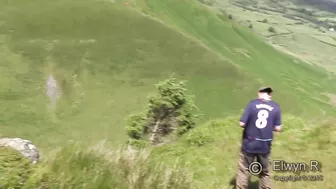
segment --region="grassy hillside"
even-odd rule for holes
[[[154,189],[167,188],[174,189],[233,188],[236,174],[238,151],[240,143],[241,129],[236,124],[237,117],[230,117],[224,120],[214,120],[200,126],[183,137],[178,142],[152,149],[145,149],[137,152],[124,148],[116,149],[102,143],[88,149],[81,146],[70,146],[56,153],[50,154],[39,166],[27,166],[27,162],[13,157],[5,151],[0,151],[0,169],[7,171],[10,164],[12,169],[4,175],[0,175],[0,183],[4,186],[20,186],[19,188],[32,189],[42,186],[48,189],[75,188],[106,189],[114,188],[123,189],[129,188],[142,189]],[[282,160],[293,163],[298,162],[308,163],[312,160],[316,160],[322,164],[322,172],[301,173],[301,175],[323,175],[323,181],[279,181],[271,180],[275,189],[317,189],[321,188],[334,189],[334,179],[336,167],[333,163],[335,156],[335,122],[330,122],[314,125],[308,124],[301,119],[287,114],[284,118],[284,131],[275,137],[272,149],[272,160]],[[272,171],[272,178],[281,176],[296,175],[289,171],[284,173]],[[249,189],[257,189],[258,183],[256,178],[252,176]],[[12,174],[25,170],[16,177]]]
[[[38,1],[28,2],[18,0],[10,2],[1,0],[1,61],[1,128],[3,136],[15,136],[33,139],[42,148],[71,140],[76,141],[80,139],[88,143],[103,138],[109,138],[114,141],[122,141],[125,137],[123,129],[124,117],[144,107],[147,94],[153,90],[153,84],[175,72],[179,78],[187,79],[190,92],[196,95],[196,103],[205,115],[205,119],[221,117],[239,112],[248,100],[255,95],[255,89],[261,84],[271,84],[276,90],[275,99],[279,101],[285,111],[302,115],[322,115],[333,114],[334,110],[329,104],[329,99],[321,93],[333,93],[334,87],[328,85],[329,77],[322,69],[312,67],[282,54],[271,48],[248,32],[227,20],[221,19],[196,3],[179,2],[177,7],[176,1],[139,1],[137,7],[164,21],[168,26],[146,16],[140,15],[138,9],[132,9],[131,4],[89,1]],[[45,93],[46,76],[53,74],[61,87],[62,95],[54,113],[48,110],[48,100]],[[37,5],[45,7],[38,10]]]
[[[265,39],[267,42],[283,52],[290,54],[311,64],[316,64],[325,68],[329,71],[335,72],[335,47],[336,32],[332,31],[328,31],[332,28],[336,29],[335,12],[329,12],[324,9],[320,9],[318,5],[309,6],[309,1],[303,1],[297,5],[296,0],[277,1],[267,0],[256,0],[252,1],[246,0],[226,0],[216,1],[208,0],[211,4],[207,4],[212,8],[230,14],[234,20]],[[272,32],[268,31],[271,26],[275,30]]]
[[[114,141],[124,140],[124,118],[131,113],[136,112],[146,104],[146,97],[154,88],[154,84],[174,72],[181,78],[188,79],[192,92],[197,94],[198,102],[208,117],[222,116],[231,111],[237,111],[241,107],[235,107],[236,103],[243,105],[248,97],[249,89],[234,93],[228,92],[235,88],[242,86],[251,79],[237,68],[192,40],[152,19],[140,15],[136,12],[108,2],[78,1],[67,2],[63,1],[48,2],[42,1],[36,1],[28,3],[24,1],[0,1],[2,26],[1,31],[1,114],[1,135],[31,138],[41,146],[45,147],[50,145],[69,140],[95,140],[107,137]],[[61,88],[62,95],[54,113],[48,110],[49,100],[46,95],[45,88],[46,77],[53,73]],[[245,100],[233,102],[224,98],[233,98],[237,94]],[[37,9],[36,5],[42,5],[44,9]]]
[[[238,151],[240,146],[241,128],[235,124],[238,117],[231,117],[224,120],[215,120],[199,127],[184,137],[176,144],[167,145],[154,151],[154,157],[161,161],[169,162],[173,165],[178,157],[178,162],[183,162],[184,167],[188,168],[193,174],[196,185],[208,188],[233,188],[237,169],[238,159]],[[296,175],[292,172],[280,172],[272,171],[272,181],[275,189],[299,189],[303,188],[310,189],[326,188],[331,189],[335,189],[333,178],[335,175],[336,166],[332,164],[335,158],[334,147],[335,141],[333,136],[335,131],[333,122],[312,125],[299,118],[287,115],[284,115],[284,131],[278,135],[275,136],[275,140],[272,147],[272,160],[283,160],[287,162],[303,162],[308,163],[312,160],[318,160],[322,165],[322,172],[311,172],[301,173],[301,175],[323,175],[323,181],[295,181],[275,181],[273,176]],[[250,188],[258,188],[258,183],[257,178],[252,176]]]
[[[222,13],[214,12],[195,1],[179,0],[96,1],[90,0],[26,1],[20,0],[10,1],[0,0],[0,109],[1,113],[0,124],[1,136],[20,137],[31,140],[46,153],[53,148],[65,145],[72,141],[79,143],[85,147],[104,138],[115,144],[125,141],[124,120],[129,114],[140,111],[146,104],[146,97],[155,91],[154,84],[174,73],[180,79],[188,79],[189,92],[196,95],[196,104],[204,115],[203,122],[232,115],[236,117],[200,125],[197,129],[183,137],[178,143],[156,148],[148,160],[137,162],[117,153],[110,156],[111,149],[99,151],[107,156],[107,160],[91,151],[87,152],[80,150],[61,151],[59,155],[49,159],[35,169],[26,188],[31,188],[44,182],[49,182],[48,188],[79,188],[86,187],[104,189],[113,186],[125,189],[130,184],[136,188],[163,188],[157,183],[168,182],[171,188],[227,188],[231,178],[235,175],[237,151],[239,147],[241,129],[235,126],[238,115],[248,101],[256,95],[256,89],[261,85],[272,85],[275,90],[274,98],[281,106],[285,113],[302,117],[307,123],[291,116],[285,116],[285,134],[278,136],[274,149],[274,158],[284,158],[288,161],[306,161],[316,159],[326,164],[332,162],[334,156],[331,150],[334,145],[332,123],[315,130],[318,125],[310,126],[307,121],[319,122],[336,114],[332,102],[336,89],[332,84],[335,80],[334,76],[321,68],[304,63],[298,59],[277,51],[253,33],[240,26]],[[45,88],[46,79],[50,74],[54,75],[61,89],[62,94],[54,111],[50,110]],[[276,183],[277,188],[321,187],[332,188],[332,183],[329,179],[333,176],[334,166],[326,166],[324,177],[329,180],[309,187],[307,183]],[[180,158],[183,168],[187,168],[187,173],[183,172],[172,173],[168,180],[161,175],[169,169],[155,166],[158,161],[169,164],[175,162],[176,157]],[[194,173],[193,181],[183,181],[176,178],[189,178],[188,173]],[[322,137],[323,133],[328,133],[330,137]],[[307,151],[308,145],[313,151]]]
[[[328,101],[325,97],[321,96],[321,91],[328,90],[333,91],[334,89],[329,85],[330,81],[327,73],[323,70],[317,67],[309,66],[296,59],[280,53],[264,43],[253,34],[229,21],[225,15],[218,13],[217,15],[211,14],[208,8],[202,7],[196,4],[191,5],[185,1],[179,1],[178,5],[174,0],[157,2],[149,0],[142,4],[142,10],[145,12],[152,12],[151,15],[159,17],[167,23],[176,27],[192,36],[196,36],[201,42],[233,63],[243,68],[243,72],[246,72],[254,78],[260,83],[273,85],[277,90],[277,94],[274,98],[279,101],[286,112],[289,112],[308,116],[311,112],[314,115],[321,115],[321,109],[316,106],[323,106],[322,110],[326,110],[328,106],[325,102]],[[319,105],[313,105],[315,100]],[[299,107],[309,106],[309,108],[302,108]],[[249,87],[248,84],[243,87]]]

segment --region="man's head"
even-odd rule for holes
[[[271,99],[271,95],[273,91],[274,90],[270,87],[261,87],[260,89],[259,87],[258,93],[258,97],[266,100]]]

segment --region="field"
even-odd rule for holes
[[[256,89],[261,85],[272,85],[275,90],[274,98],[280,105],[285,114],[284,133],[277,136],[274,148],[274,157],[292,161],[306,161],[317,159],[327,166],[322,168],[325,181],[312,185],[308,183],[275,183],[276,188],[332,188],[335,166],[330,165],[334,158],[333,122],[322,123],[336,114],[333,102],[335,76],[325,69],[332,66],[332,62],[319,67],[319,56],[332,59],[333,34],[325,36],[317,32],[303,35],[298,31],[305,31],[304,26],[289,26],[285,28],[274,24],[275,30],[283,34],[269,37],[274,43],[285,46],[287,51],[296,54],[292,56],[277,50],[238,21],[239,9],[231,9],[234,20],[217,8],[225,4],[212,4],[211,8],[195,1],[177,0],[96,1],[92,0],[25,1],[21,0],[10,1],[0,0],[0,113],[0,135],[4,137],[21,137],[32,141],[41,149],[44,162],[34,170],[26,188],[35,188],[48,178],[53,178],[46,188],[86,188],[124,188],[129,184],[136,188],[163,188],[157,184],[166,181],[162,176],[165,169],[150,167],[160,161],[172,167],[177,157],[188,173],[194,174],[190,186],[175,178],[184,178],[185,174],[178,172],[173,174],[170,188],[231,188],[230,180],[235,176],[236,160],[240,140],[241,130],[236,124],[239,115],[248,101],[256,95]],[[188,80],[188,93],[196,95],[196,105],[204,115],[197,128],[184,136],[178,142],[154,148],[147,160],[137,162],[129,157],[115,154],[110,145],[118,146],[126,141],[125,118],[131,114],[141,111],[147,105],[147,96],[155,92],[154,84],[174,74],[178,79]],[[250,19],[253,24],[253,30],[261,33],[268,29],[268,23],[280,22],[289,24],[293,21],[278,20],[279,16],[267,17],[267,23],[254,22],[265,18],[261,15],[254,17],[247,11],[241,20]],[[46,93],[46,80],[51,74],[55,77],[61,93],[55,109],[50,109],[50,101]],[[309,43],[307,36],[318,45],[329,47],[313,54],[309,54],[313,47],[308,46],[303,52],[303,45],[293,42],[292,38]],[[98,147],[99,152],[86,152],[86,148],[102,140],[107,140],[107,148]],[[52,155],[53,150],[74,143],[80,146],[69,151],[62,151],[56,156]],[[304,52],[314,58],[308,60],[303,57]],[[124,161],[138,164],[131,168]],[[118,176],[119,168],[126,176]],[[304,61],[311,61],[316,64],[308,64]],[[139,179],[135,181],[127,177]]]

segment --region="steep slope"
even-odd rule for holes
[[[146,97],[154,88],[154,84],[167,77],[172,73],[176,73],[180,78],[188,79],[192,94],[196,93],[198,101],[207,117],[223,116],[225,111],[234,111],[241,107],[233,109],[237,103],[243,106],[244,100],[232,101],[228,105],[224,97],[232,99],[236,96],[242,98],[247,97],[248,90],[231,93],[232,89],[243,87],[245,83],[253,84],[254,82],[237,68],[192,40],[154,20],[112,3],[87,1],[35,1],[31,2],[23,1],[0,1],[1,19],[1,57],[0,61],[1,71],[0,89],[1,93],[1,132],[3,136],[28,138],[37,143],[39,147],[52,147],[56,144],[70,140],[87,142],[99,140],[106,137],[114,141],[121,141],[125,140],[124,127],[124,118],[131,113],[139,111],[146,103]],[[49,74],[53,74],[61,88],[62,95],[54,112],[49,112],[49,100],[46,95],[45,86],[46,79]],[[208,109],[204,108],[208,104]]]
[[[199,126],[175,143],[156,148],[150,159],[155,161],[175,164],[178,156],[180,162],[184,162],[188,172],[194,173],[194,184],[200,188],[228,188],[231,180],[235,175],[241,128],[235,126],[238,118],[237,114],[254,95],[258,86],[262,84],[271,84],[276,91],[274,98],[279,102],[285,113],[292,113],[296,116],[284,116],[284,133],[276,137],[273,157],[292,162],[307,162],[314,159],[323,162],[323,171],[326,181],[312,184],[308,182],[299,182],[275,183],[276,188],[330,188],[334,186],[332,179],[336,170],[332,163],[335,158],[334,124],[313,126],[296,117],[301,116],[307,121],[318,121],[334,115],[335,111],[325,93],[335,94],[334,77],[322,69],[308,65],[278,52],[247,31],[229,20],[223,15],[217,15],[194,1],[180,0],[141,0],[129,2],[123,1],[112,2],[87,0],[29,1],[18,0],[12,1],[0,0],[0,109],[1,113],[0,124],[1,135],[28,138],[45,152],[50,148],[63,145],[71,140],[89,144],[105,137],[114,142],[122,142],[125,138],[123,125],[125,116],[138,111],[146,104],[146,96],[154,91],[153,84],[175,72],[179,78],[188,79],[190,92],[195,94],[197,104],[206,117],[203,121],[232,114],[237,115],[222,121],[214,121]],[[159,188],[163,182],[173,183],[172,188],[197,188],[177,184],[187,182],[179,169],[173,173],[158,166],[149,166],[153,161],[135,161],[129,151],[121,154],[112,152],[111,148],[103,149],[98,148],[98,152],[83,153],[82,148],[77,150],[62,151],[55,157],[34,168],[31,180],[32,188],[40,187],[42,182],[49,182],[47,188],[81,187],[98,188],[129,188],[129,184],[136,188]],[[62,94],[55,111],[49,109],[44,87],[47,77],[50,73],[54,75],[61,87]],[[167,180],[167,173],[172,173]],[[142,15],[141,11],[149,15]],[[108,160],[101,160],[106,156]]]
[[[196,94],[196,103],[205,115],[205,119],[220,117],[239,112],[248,100],[255,95],[255,89],[261,84],[269,84],[275,87],[276,93],[275,98],[282,106],[284,111],[301,115],[325,116],[334,114],[334,110],[329,104],[329,99],[321,93],[334,93],[335,87],[328,85],[330,81],[327,73],[320,69],[312,67],[284,55],[269,47],[251,34],[227,20],[222,20],[201,5],[193,2],[169,0],[165,1],[138,1],[137,8],[141,8],[147,13],[164,21],[170,28],[155,20],[141,14],[122,1],[116,3],[93,1],[37,1],[29,2],[18,0],[14,1],[0,1],[1,39],[1,114],[1,134],[5,136],[15,136],[33,139],[41,146],[45,147],[71,140],[89,142],[104,138],[108,138],[114,141],[123,141],[125,137],[123,127],[126,116],[141,109],[146,103],[145,98],[154,89],[153,84],[175,72],[179,78],[188,79],[190,92]],[[62,95],[55,112],[49,112],[44,86],[48,74],[53,74],[61,87]]]
[[[329,100],[322,93],[335,91],[335,87],[331,86],[332,81],[326,71],[317,67],[307,65],[301,61],[283,54],[267,45],[259,39],[253,34],[231,22],[225,15],[221,14],[213,15],[207,7],[202,7],[196,3],[190,3],[190,1],[180,1],[170,0],[157,2],[153,0],[143,0],[140,9],[144,12],[160,18],[171,25],[188,34],[197,38],[204,44],[208,46],[215,52],[217,52],[234,63],[240,66],[254,78],[261,83],[273,85],[278,90],[274,98],[279,101],[285,111],[302,115],[324,115],[325,112],[334,111],[328,104]]]

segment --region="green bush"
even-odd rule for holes
[[[186,83],[185,81],[179,81],[172,77],[163,81],[156,85],[157,90],[157,94],[150,97],[148,106],[145,112],[141,114],[131,116],[128,121],[126,129],[128,135],[133,142],[129,144],[133,144],[135,140],[144,140],[154,145],[166,142],[169,139],[174,137],[180,137],[191,129],[195,127],[197,117],[199,116],[194,114],[197,109],[194,103],[194,96],[187,94]]]
[[[274,27],[270,26],[268,29],[268,31],[272,33],[276,33],[276,31]]]
[[[191,131],[188,136],[187,139],[189,145],[194,146],[203,146],[214,141],[215,140],[213,135],[214,135],[213,131],[210,128],[206,127],[201,127]]]

